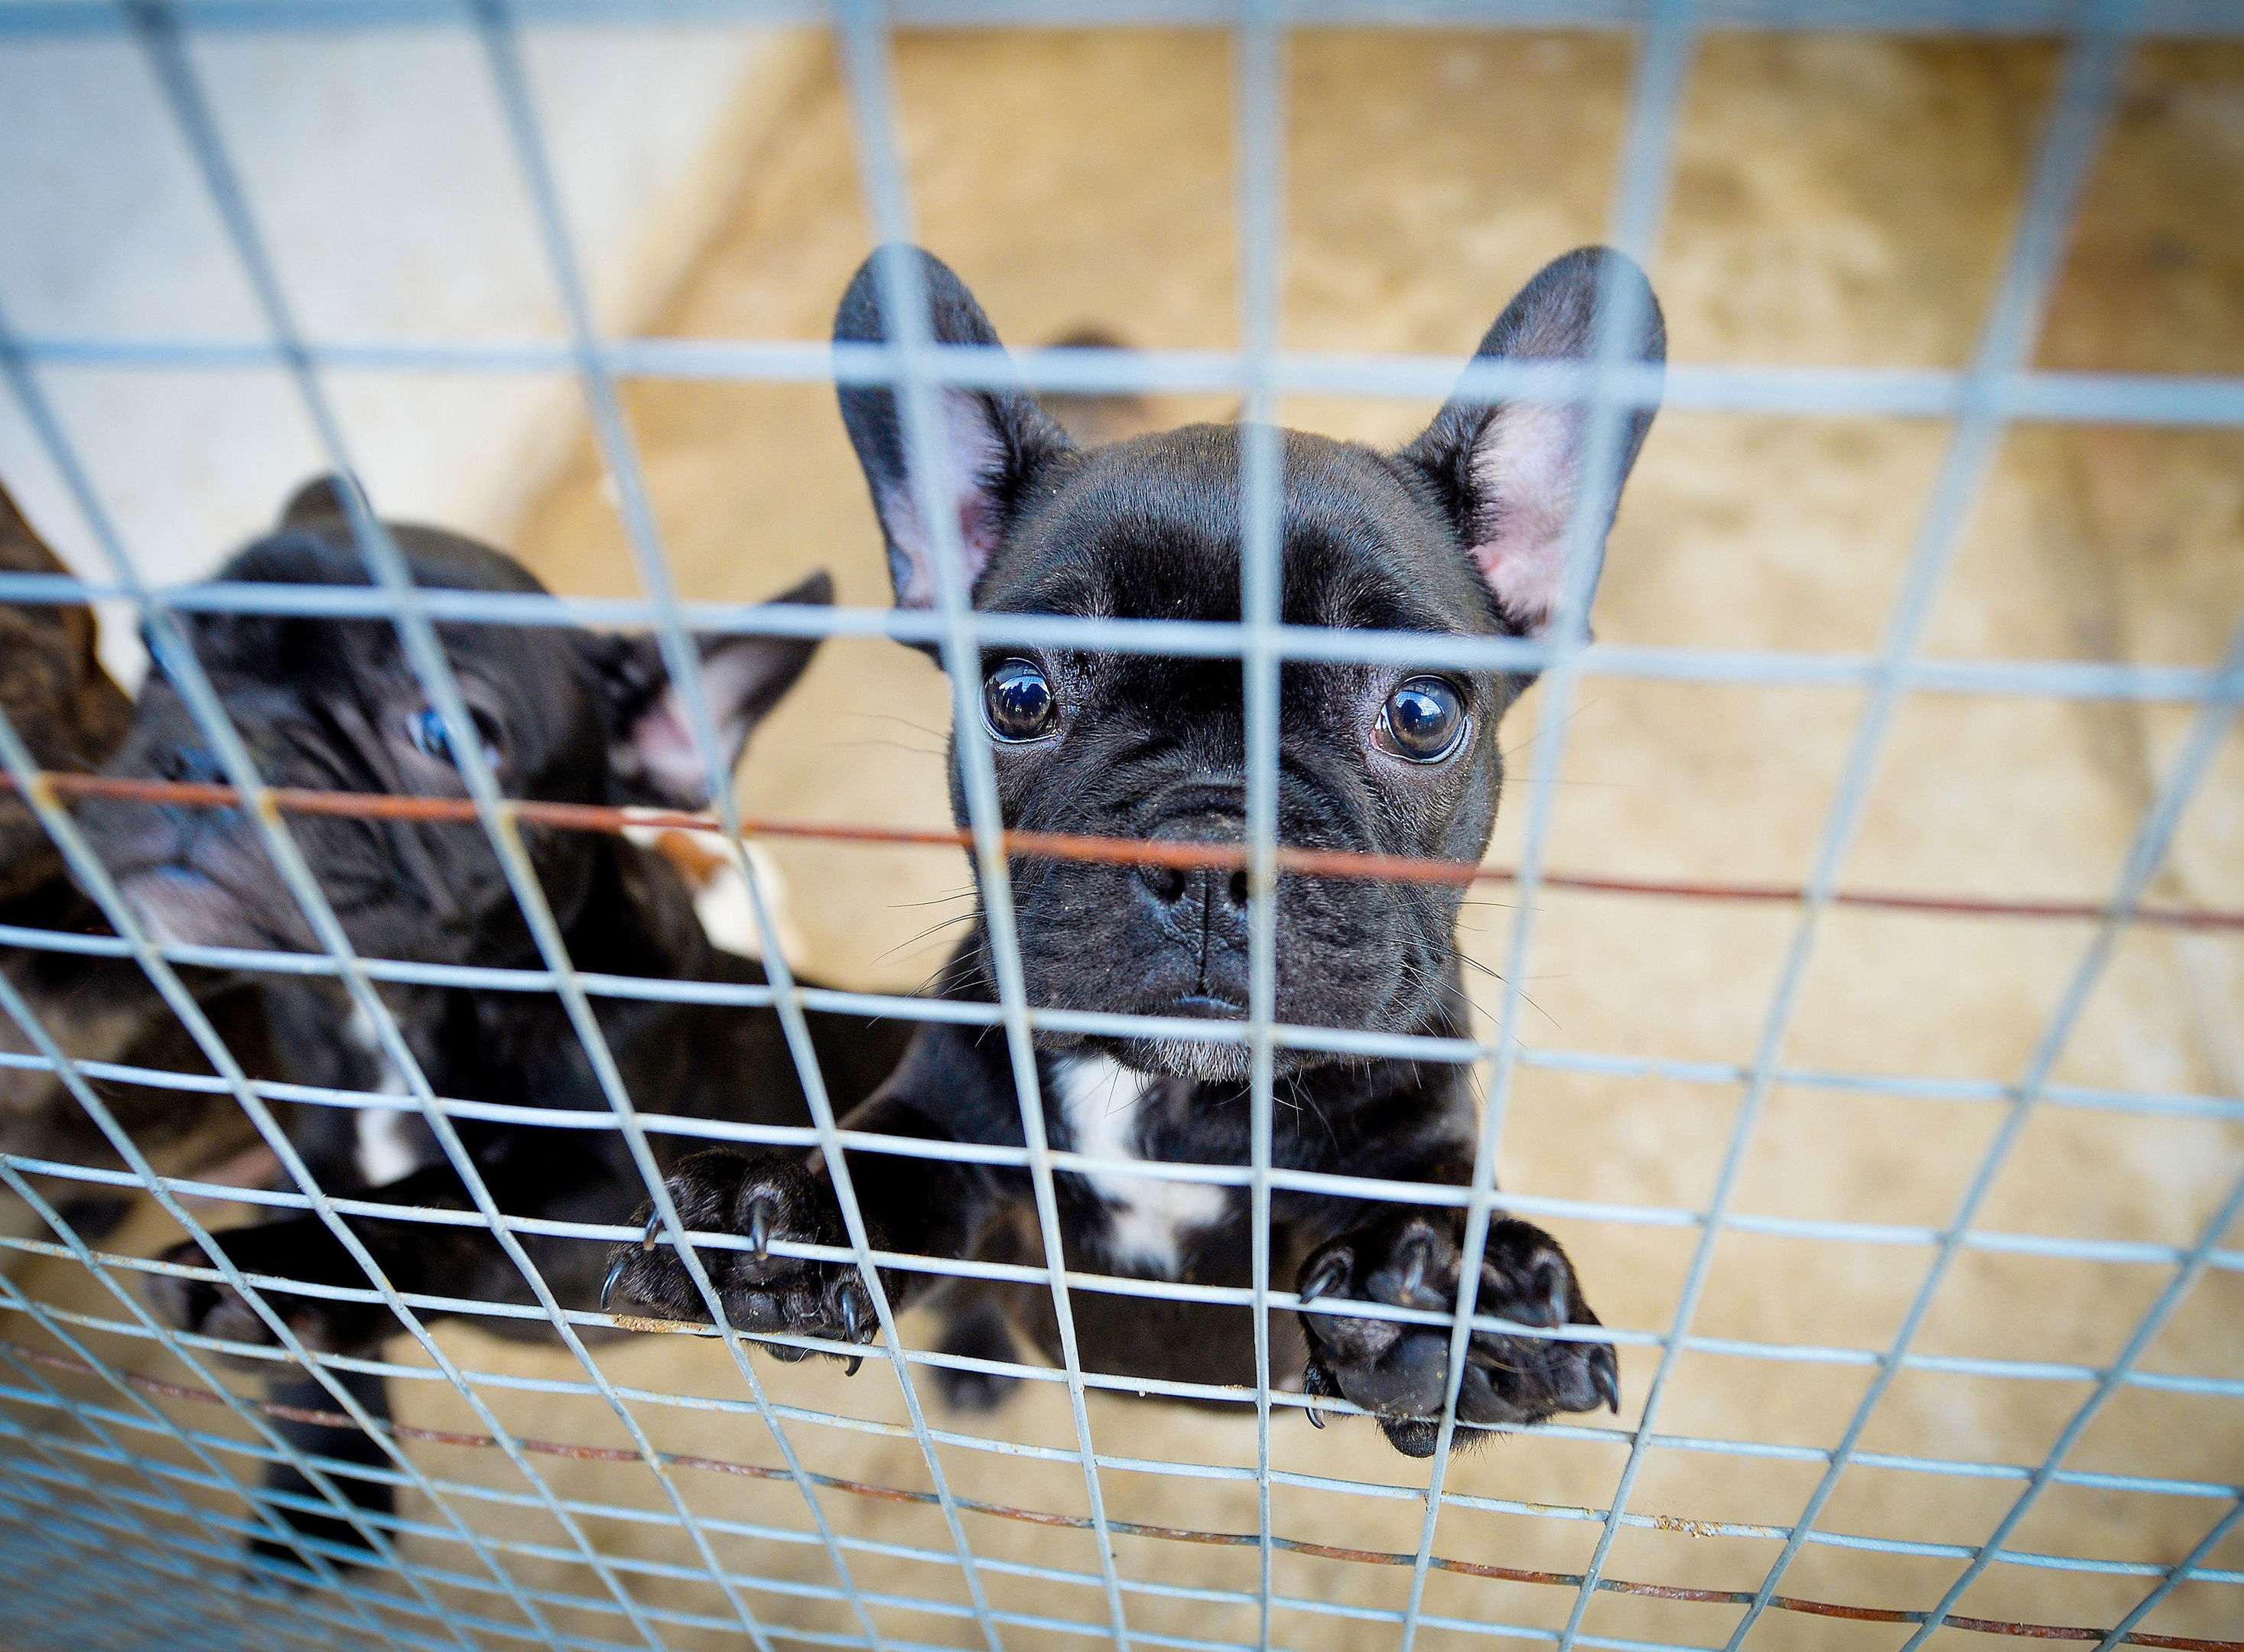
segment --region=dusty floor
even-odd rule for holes
[[[1657,280],[1678,361],[1959,366],[1968,355],[1999,264],[2055,66],[2043,48],[1726,37],[1702,48],[1686,106]],[[1093,322],[1141,346],[1223,346],[1236,332],[1229,58],[1220,37],[1139,32],[912,37],[897,64],[922,236],[968,278],[1009,340],[1033,344]],[[1612,40],[1306,33],[1294,47],[1284,336],[1305,349],[1463,353],[1527,274],[1602,226],[1628,65]],[[1944,434],[1926,423],[1666,414],[1655,429],[1615,531],[1597,626],[1617,642],[1860,652],[1876,647]],[[1940,655],[2212,663],[2244,606],[2244,436],[2033,428],[2010,438],[1942,596],[1930,648]],[[1903,713],[1843,882],[1854,888],[2093,899],[2105,893],[2187,715],[2029,699],[1925,695]],[[1564,870],[1655,877],[1796,880],[1808,867],[1862,699],[1835,689],[1719,688],[1595,679],[1570,718],[1552,856]],[[2244,51],[2160,46],[2139,55],[2053,303],[2043,365],[2178,373],[2244,373]],[[676,571],[689,596],[752,599],[825,565],[850,604],[886,600],[876,536],[828,390],[650,383],[630,397]],[[1840,913],[1826,922],[1786,1054],[1796,1067],[2008,1080],[2020,1073],[2089,933],[2077,924]],[[1543,902],[1524,1039],[1537,1048],[1728,1063],[1750,1060],[1795,919],[1789,911],[1552,894]],[[693,336],[818,338],[866,239],[839,85],[817,72],[781,139],[748,162],[738,210],[655,330]],[[946,694],[932,666],[893,644],[831,642],[744,771],[752,810],[818,819],[938,823]],[[1928,1227],[1944,1224],[2000,1118],[1996,1106],[1780,1086],[1751,1146],[1738,1211]],[[2244,1162],[2238,1129],[2219,1121],[2046,1107],[2032,1117],[1979,1219],[1990,1231],[2190,1243]],[[1740,1100],[1735,1087],[1522,1071],[1503,1147],[1504,1184],[1539,1195],[1666,1208],[1703,1204]],[[2243,979],[2234,941],[2147,935],[2120,948],[2057,1068],[2060,1080],[2171,1093],[2244,1094]],[[1872,1350],[1889,1341],[1931,1256],[1923,1243],[1862,1245],[1728,1236],[1694,1328],[1708,1337]],[[955,855],[779,843],[810,968],[835,981],[909,988],[938,963],[965,873]],[[1969,1251],[1917,1341],[1922,1353],[2096,1364],[2112,1357],[2170,1270]],[[1611,1575],[1701,1588],[1755,1588],[1777,1546],[1688,1523],[1792,1521],[1818,1465],[1661,1449],[1648,1459],[1630,1506],[1674,1527],[1623,1531]],[[1450,1487],[1505,1506],[1444,1511],[1438,1554],[1502,1567],[1578,1570],[1598,1528],[1544,1509],[1605,1508],[1626,1455],[1623,1431],[1506,1440],[1457,1465]],[[1659,1424],[1663,1435],[1828,1446],[1869,1379],[1865,1368],[1690,1353],[1679,1363]],[[2088,1389],[1907,1371],[1865,1435],[1866,1450],[1997,1464],[2037,1463]],[[2244,1479],[2244,1418],[2234,1400],[2132,1387],[2118,1396],[2073,1452],[2075,1467],[2230,1483]],[[2163,1563],[2180,1558],[2227,1506],[2217,1500],[2055,1486],[2017,1534],[2021,1549]],[[1103,1629],[1106,1608],[1084,1534],[968,1514],[965,1528],[997,1608]],[[1970,1544],[2010,1506],[2018,1483],[1856,1467],[1821,1520],[1828,1532]],[[1665,1330],[1697,1236],[1687,1228],[1558,1222],[1609,1324]],[[529,524],[518,549],[558,591],[631,592],[624,536],[588,448]],[[450,1327],[443,1337],[510,1426],[545,1439],[618,1443],[602,1403],[509,1390],[504,1377],[578,1378],[569,1358]],[[2233,740],[2184,827],[2159,897],[2244,905],[2244,760]],[[496,1452],[426,1446],[419,1461],[515,1500],[461,1505],[487,1531],[562,1551],[510,1562],[525,1581],[599,1596],[602,1586]],[[1116,1458],[1251,1465],[1248,1422],[1094,1397],[1097,1444]],[[1983,1616],[2108,1625],[2150,1587],[2144,1580],[1996,1566],[1960,1608]],[[1905,1609],[1936,1601],[1960,1563],[1814,1545],[1788,1575],[1788,1594]],[[2143,1358],[2147,1371],[2233,1378],[2244,1371],[2244,1277],[2214,1269]],[[1115,1518],[1234,1533],[1254,1527],[1252,1485],[1113,1469],[1104,1484]],[[1415,1500],[1281,1487],[1275,1529],[1301,1540],[1407,1551],[1419,1527]],[[1084,1484],[1068,1464],[951,1446],[943,1466],[962,1495],[1079,1513]],[[1423,1478],[1359,1424],[1315,1433],[1295,1422],[1273,1439],[1281,1468],[1406,1489]],[[796,1420],[787,1436],[814,1471],[916,1489],[929,1474],[909,1439]],[[618,1383],[740,1400],[744,1385],[720,1346],[665,1337],[602,1354]],[[1124,1537],[1115,1553],[1125,1579],[1186,1588],[1253,1588],[1254,1552]],[[1478,1623],[1563,1624],[1571,1590],[1435,1573],[1428,1611]],[[755,1375],[783,1402],[900,1421],[891,1377],[755,1361]],[[1718,1646],[1737,1608],[1600,1594],[1591,1633]],[[760,1424],[645,1402],[637,1413],[666,1448],[762,1464],[780,1460]],[[1281,1554],[1282,1595],[1381,1608],[1404,1601],[1407,1569]],[[807,1531],[791,1486],[682,1470],[677,1484],[700,1513]],[[838,1532],[950,1554],[935,1512],[829,1491],[821,1506]],[[1251,1608],[1131,1591],[1133,1629],[1204,1641],[1252,1639]],[[1065,1394],[1044,1384],[993,1418],[930,1416],[962,1433],[1071,1447]],[[822,1588],[835,1576],[817,1543],[718,1534],[715,1551],[740,1573]],[[956,1565],[854,1549],[856,1582],[876,1595],[967,1600]],[[663,1499],[644,1468],[540,1459],[558,1494],[656,1512]],[[1427,406],[1316,401],[1288,409],[1292,423],[1382,442],[1407,437]],[[1889,1648],[1907,1631],[1773,1612],[1754,1633],[1757,1648]],[[2244,1635],[2244,1588],[2183,1588],[2145,1627],[2170,1634]],[[695,1554],[662,1519],[586,1520],[601,1549],[692,1569]],[[1389,1646],[1393,1628],[1281,1608],[1273,1635],[1287,1648]],[[744,1597],[772,1623],[855,1632],[840,1605],[761,1587]],[[875,1606],[884,1635],[978,1645],[971,1620]],[[641,1574],[627,1586],[650,1605],[726,1618],[710,1586]],[[1510,914],[1500,889],[1468,913],[1477,956],[1504,956]],[[406,1421],[473,1425],[440,1383],[412,1383]],[[84,1277],[56,1266],[32,1274],[39,1294],[99,1311]],[[633,1638],[619,1615],[558,1613],[556,1621],[609,1642]],[[1656,1360],[1637,1349],[1622,1367],[1632,1429]],[[672,1647],[737,1645],[739,1631],[664,1626]],[[1008,1646],[1080,1646],[1081,1635],[1019,1625]],[[1490,857],[1512,860],[1525,798],[1514,796]],[[415,1553],[473,1574],[465,1549],[430,1537]],[[1025,1561],[1085,1574],[1073,1584],[1020,1578]],[[157,1368],[145,1345],[103,1337],[104,1351]],[[144,1255],[159,1235],[143,1218],[115,1242]],[[1436,1628],[1420,1645],[1482,1643]]]

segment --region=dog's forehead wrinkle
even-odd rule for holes
[[[1241,618],[1240,495],[1236,430],[1192,426],[1097,450],[1072,467],[1015,528],[983,605],[993,608],[1103,617],[1235,623]],[[1285,570],[1281,613],[1288,623],[1328,627],[1414,629],[1465,634],[1493,628],[1463,549],[1415,483],[1386,457],[1358,445],[1286,431],[1286,477],[1280,527]]]

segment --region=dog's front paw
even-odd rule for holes
[[[1310,1353],[1304,1385],[1310,1396],[1341,1396],[1377,1416],[1390,1444],[1411,1457],[1433,1454],[1446,1385],[1450,1328],[1305,1310],[1300,1317]],[[1328,1242],[1307,1259],[1297,1288],[1302,1301],[1341,1297],[1441,1312],[1452,1310],[1459,1293],[1461,1216],[1431,1213],[1397,1213]],[[1460,1426],[1536,1424],[1557,1413],[1619,1406],[1618,1364],[1609,1344],[1474,1332],[1457,1405]],[[1600,1323],[1584,1301],[1571,1265],[1555,1239],[1523,1222],[1492,1222],[1484,1252],[1475,1314],[1540,1327]]]
[[[783,1256],[769,1249],[774,1240],[847,1248],[850,1242],[829,1183],[812,1175],[798,1159],[778,1154],[753,1159],[727,1149],[713,1149],[681,1160],[665,1182],[681,1222],[688,1231],[731,1234],[750,1241],[748,1249],[695,1248],[731,1325],[741,1330],[865,1344],[878,1332],[870,1297],[855,1264]],[[660,1242],[660,1224],[649,1206],[639,1214],[647,1221],[644,1240],[617,1247],[603,1292],[603,1306],[619,1313],[706,1322],[706,1301],[673,1246]],[[801,1360],[811,1351],[773,1344],[768,1351],[787,1361]]]
[[[326,1285],[368,1287],[368,1278],[343,1245],[318,1221],[290,1220],[224,1232],[215,1237],[240,1272]],[[152,1309],[179,1330],[226,1342],[259,1346],[278,1345],[281,1339],[253,1306],[225,1279],[206,1280],[171,1274],[151,1274],[143,1290]],[[363,1351],[382,1340],[395,1324],[382,1305],[294,1294],[280,1285],[256,1287],[267,1303],[307,1348],[318,1352],[346,1353]],[[190,1240],[166,1251],[159,1260],[173,1265],[212,1269],[214,1262],[201,1245]],[[257,1368],[266,1363],[246,1356],[237,1361]]]

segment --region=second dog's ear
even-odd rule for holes
[[[997,389],[945,387],[936,392],[942,436],[936,493],[956,517],[969,592],[1002,540],[1033,473],[1045,460],[1069,449],[1069,437],[1023,387]],[[933,536],[923,518],[896,394],[886,385],[844,384],[840,392],[842,416],[865,473],[883,532],[898,606],[930,609],[937,600]],[[880,343],[889,337],[880,295],[882,259],[895,256],[924,284],[936,343],[998,346],[998,335],[969,291],[945,264],[916,248],[894,247],[879,249],[861,267],[840,304],[834,331],[836,343]]]
[[[1564,585],[1565,540],[1577,504],[1588,423],[1584,406],[1515,399],[1496,405],[1459,398],[1448,403],[1403,454],[1435,483],[1509,630],[1531,639],[1546,634]],[[1516,296],[1483,340],[1475,359],[1591,361],[1598,352],[1601,297],[1624,331],[1619,346],[1625,360],[1658,365],[1665,361],[1666,338],[1659,306],[1640,267],[1612,248],[1588,247],[1546,265]],[[1599,558],[1619,491],[1641,446],[1656,410],[1646,405],[1630,411],[1624,429],[1613,500],[1602,503],[1594,540]]]
[[[348,520],[348,511],[342,495],[341,479],[334,474],[321,474],[301,484],[289,498],[275,524],[278,531],[295,530]]]
[[[614,802],[663,808],[697,809],[711,801],[706,769],[695,754],[687,709],[665,665],[656,637],[591,638],[594,664],[612,707],[611,776]],[[822,640],[817,637],[731,635],[700,639],[700,674],[727,778],[736,766],[754,728],[801,676]],[[833,599],[832,579],[823,570],[772,599],[774,603],[829,606]]]

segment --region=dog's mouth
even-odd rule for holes
[[[1168,1009],[1167,1013],[1190,1019],[1244,1019],[1248,1012],[1247,1005],[1223,997],[1202,992],[1194,992],[1180,996]]]
[[[118,891],[153,941],[160,944],[220,946],[232,945],[267,945],[285,940],[255,922],[247,904],[235,892],[204,871],[178,863],[142,868],[118,878]]]

